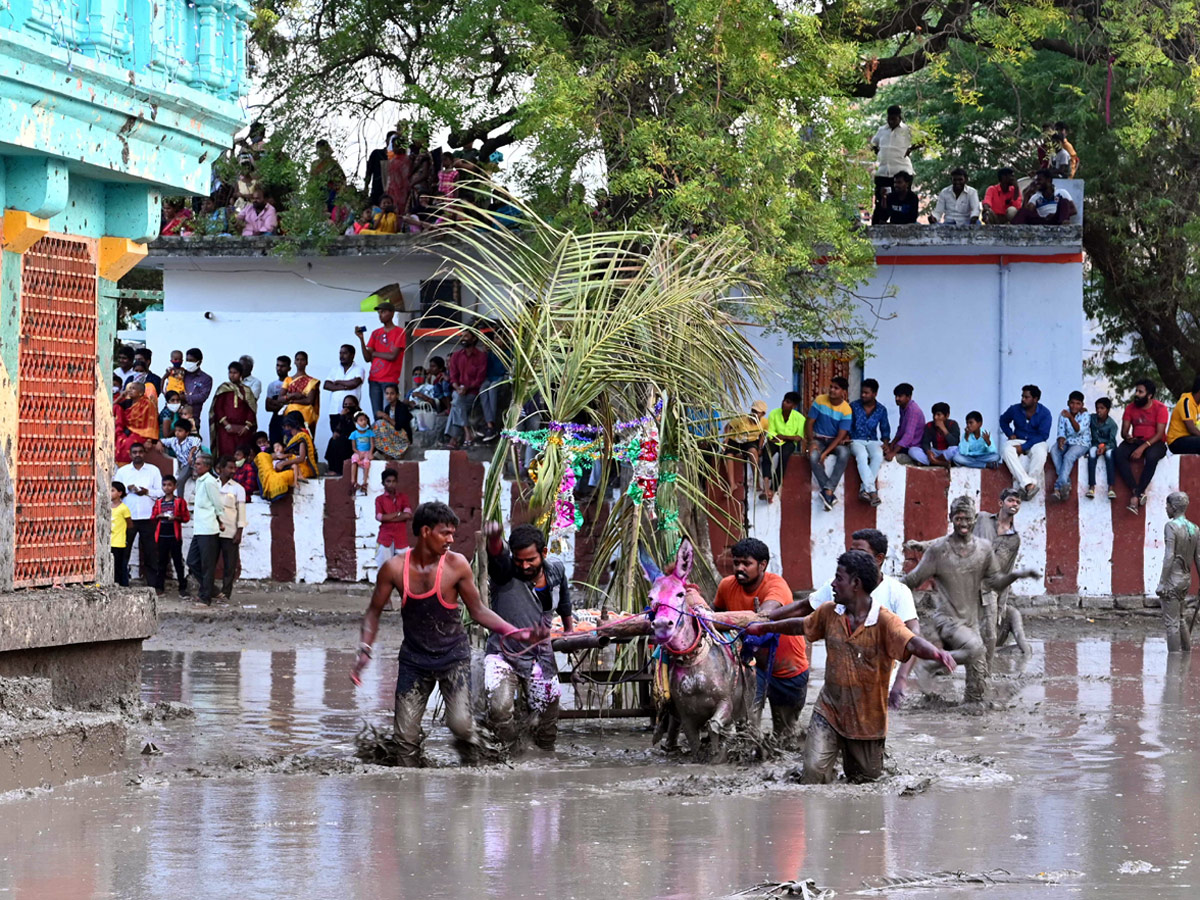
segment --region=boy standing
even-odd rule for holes
[[[181,418],[175,423],[174,432],[174,437],[165,439],[162,444],[177,461],[178,465],[176,496],[183,498],[184,490],[191,476],[193,464],[201,446],[200,438],[192,434],[193,424],[189,419]]]
[[[176,477],[167,475],[162,478],[163,497],[156,501],[153,512],[155,523],[155,539],[158,552],[159,566],[154,587],[161,596],[165,586],[166,571],[169,565],[174,565],[180,597],[188,597],[187,580],[182,553],[182,525],[191,519],[186,500],[175,495],[177,484]]]
[[[393,469],[385,469],[382,474],[384,492],[376,498],[375,506],[376,510],[375,518],[381,524],[377,540],[376,568],[381,568],[386,561],[409,547],[405,523],[413,517],[409,499],[406,494],[398,491],[398,473]]]
[[[111,517],[110,545],[114,564],[114,580],[118,586],[129,587],[129,576],[128,565],[129,551],[127,534],[132,515],[124,500],[126,489],[123,483],[114,481],[110,487]]]
[[[1084,394],[1078,390],[1069,394],[1068,408],[1060,413],[1057,424],[1057,442],[1051,446],[1049,454],[1056,470],[1055,498],[1063,502],[1069,497],[1071,488],[1070,482],[1071,474],[1077,461],[1088,453],[1091,443],[1090,414],[1086,412]]]
[[[1117,442],[1117,424],[1110,416],[1112,399],[1103,396],[1095,402],[1095,413],[1090,420],[1090,448],[1088,452],[1088,490],[1086,496],[1091,500],[1095,494],[1097,460],[1104,458],[1106,470],[1107,495],[1110,500],[1115,499],[1116,493],[1113,487],[1115,480],[1113,455]]]

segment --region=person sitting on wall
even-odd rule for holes
[[[1173,454],[1200,454],[1200,425],[1198,421],[1200,413],[1197,403],[1200,398],[1200,373],[1194,379],[1191,392],[1182,393],[1171,414],[1167,434],[1169,448]]]
[[[944,402],[937,402],[931,408],[933,419],[925,425],[920,446],[911,448],[908,452],[913,462],[919,465],[941,467],[949,469],[958,453],[961,433],[959,424],[950,417],[950,406]]]
[[[1070,478],[1078,460],[1086,456],[1091,444],[1091,415],[1086,411],[1085,398],[1081,391],[1072,391],[1069,396],[1068,408],[1063,410],[1057,419],[1057,440],[1048,450],[1056,471],[1055,498],[1064,502],[1070,495]]]
[[[883,461],[884,449],[892,436],[886,408],[877,402],[878,380],[867,378],[862,381],[859,399],[850,404],[852,413],[850,450],[856,462],[861,482],[858,499],[878,507],[881,503],[877,489],[877,477]]]
[[[816,481],[825,510],[830,511],[837,502],[835,491],[842,477],[850,457],[849,434],[852,421],[852,411],[846,400],[849,385],[846,377],[836,376],[831,379],[827,395],[817,395],[809,409],[806,432],[809,442],[808,448],[813,477]],[[832,472],[827,472],[826,463],[831,454],[835,457]]]
[[[1006,438],[1002,452],[1003,460],[1014,479],[1014,486],[1022,491],[1022,501],[1032,500],[1039,492],[1048,451],[1048,443],[1052,419],[1049,410],[1040,403],[1041,391],[1037,385],[1029,384],[1022,387],[1021,403],[1010,406],[1000,417],[1001,428]]]
[[[242,228],[242,236],[274,235],[278,229],[278,219],[275,207],[267,201],[262,188],[255,188],[252,195],[251,203],[241,210],[237,217],[237,222]]]
[[[1054,187],[1054,177],[1050,170],[1042,169],[1037,172],[1034,182],[1025,190],[1023,197],[1023,205],[1013,220],[1013,224],[1036,225],[1061,225],[1069,223],[1076,213],[1076,207],[1069,193],[1063,189]]]
[[[965,430],[960,440],[958,452],[952,459],[954,465],[973,468],[997,468],[1000,456],[989,432],[982,430],[983,418],[981,412],[973,410],[967,414],[965,421]]]
[[[1086,495],[1089,500],[1095,498],[1096,478],[1096,469],[1098,460],[1103,459],[1106,469],[1108,490],[1107,495],[1110,500],[1117,498],[1114,488],[1115,480],[1114,455],[1117,444],[1117,429],[1115,421],[1110,417],[1112,402],[1107,396],[1095,400],[1095,412],[1090,419],[1090,445],[1088,453],[1088,489]]]
[[[912,190],[913,175],[908,172],[900,171],[894,175],[894,187],[888,192],[885,204],[880,209],[873,219],[873,224],[915,224],[918,220],[920,196]]]
[[[1016,183],[1014,170],[1009,166],[997,170],[997,183],[988,187],[985,193],[982,209],[985,224],[1006,224],[1012,222],[1022,206],[1022,194]]]
[[[1159,462],[1165,457],[1167,449],[1166,436],[1169,414],[1166,406],[1154,398],[1158,387],[1153,380],[1146,378],[1136,382],[1133,402],[1126,406],[1122,418],[1122,443],[1117,447],[1114,462],[1120,476],[1132,493],[1128,509],[1136,515],[1147,501],[1145,495]],[[1131,461],[1144,459],[1144,467],[1140,477],[1135,480],[1132,472]]]
[[[395,234],[401,232],[401,221],[399,216],[396,212],[394,202],[390,196],[384,195],[381,199],[379,212],[373,217],[370,229],[363,232],[370,234]]]
[[[906,459],[912,447],[918,447],[923,436],[926,420],[923,412],[913,399],[914,387],[909,383],[903,382],[895,386],[893,393],[895,402],[899,410],[899,419],[895,439],[889,443],[885,442],[884,449],[884,459],[890,462],[903,453]]]
[[[807,418],[796,408],[803,402],[799,392],[791,391],[784,395],[780,408],[769,412],[766,424],[766,435],[761,454],[762,492],[759,496],[770,504],[781,484],[791,455],[803,445]]]
[[[981,207],[977,192],[974,188],[967,185],[967,172],[961,168],[955,168],[951,173],[951,185],[945,188],[939,193],[934,213],[929,216],[930,224],[963,225],[976,225],[980,221]]]
[[[259,479],[264,499],[272,501],[286,494],[296,486],[297,481],[317,477],[316,452],[311,436],[306,427],[303,415],[297,411],[291,411],[284,417],[283,428],[285,439],[282,453],[276,459],[274,453],[259,452],[256,457]]]

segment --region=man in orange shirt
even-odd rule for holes
[[[774,733],[781,738],[786,738],[797,730],[800,714],[806,699],[809,675],[809,665],[804,638],[797,635],[782,635],[775,641],[745,641],[744,648],[756,650],[757,678],[756,706],[759,717],[765,700],[770,700]],[[744,537],[731,550],[734,574],[723,579],[718,587],[713,608],[717,611],[754,611],[764,615],[792,602],[792,590],[781,576],[768,572],[769,550],[761,540]]]
[[[880,573],[870,552],[852,550],[840,555],[833,585],[835,603],[824,603],[810,616],[750,625],[747,634],[758,636],[773,633],[805,636],[809,641],[826,640],[827,656],[824,684],[813,713],[806,740],[803,784],[832,783],[839,752],[843,758],[843,770],[849,782],[873,781],[881,776],[887,727],[888,684],[894,660],[905,661],[911,656],[937,661],[952,672],[957,665],[951,655],[910,632],[901,619],[870,596],[879,583]]]

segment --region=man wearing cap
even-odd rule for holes
[[[765,432],[768,407],[764,401],[758,400],[752,404],[749,414],[731,418],[724,429],[726,477],[728,486],[732,491],[737,466],[748,460],[751,465],[751,478],[758,469],[760,448]]]
[[[403,360],[406,347],[406,336],[405,329],[394,324],[395,307],[391,300],[383,300],[375,307],[382,327],[371,333],[369,340],[364,340],[365,326],[355,329],[363,352],[363,359],[371,364],[368,385],[373,414],[377,416],[385,407],[384,390],[389,385],[398,387],[402,377],[404,366]]]

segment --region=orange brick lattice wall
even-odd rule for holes
[[[23,257],[18,390],[19,409],[16,494],[17,509],[14,584],[24,586],[91,581],[96,578],[95,388],[94,382],[97,360],[97,269],[86,243],[48,237],[40,239]]]

